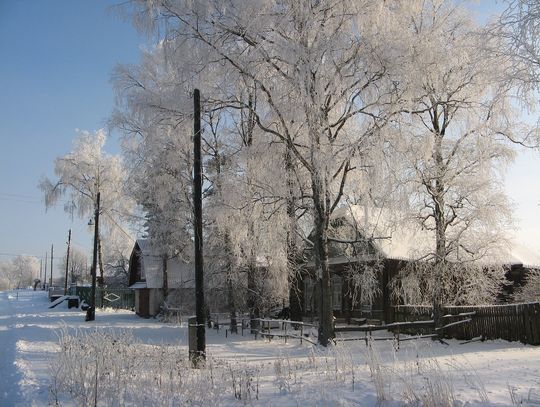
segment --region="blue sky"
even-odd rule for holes
[[[52,176],[54,158],[69,152],[76,128],[94,131],[103,127],[114,105],[114,96],[109,80],[112,69],[119,63],[137,63],[140,49],[146,42],[146,38],[138,34],[131,25],[108,9],[120,0],[0,0],[0,258],[0,262],[15,254],[27,253],[43,257],[53,243],[57,260],[65,253],[68,228],[73,228],[73,245],[90,252],[91,240],[86,220],[72,219],[59,207],[45,211],[37,184],[43,175]],[[516,206],[516,217],[521,220],[520,239],[540,252],[540,162],[538,153],[528,153],[520,156],[508,174],[507,189]],[[470,7],[482,20],[501,7],[501,1],[483,0]],[[118,152],[115,140],[112,136],[108,151]]]
[[[56,257],[65,254],[68,228],[72,228],[74,245],[90,252],[91,242],[86,220],[70,219],[61,206],[45,211],[37,185],[42,175],[53,176],[53,162],[56,157],[69,151],[77,128],[93,131],[103,127],[113,107],[114,96],[109,81],[111,70],[119,63],[134,63],[138,61],[140,45],[145,43],[146,38],[138,34],[129,23],[110,10],[110,6],[119,2],[103,0],[82,1],[74,0],[32,0],[20,1],[0,0],[0,172],[0,261],[8,259],[11,254],[25,253],[43,256],[53,243]],[[108,146],[117,151],[113,136]]]

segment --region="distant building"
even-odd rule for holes
[[[139,316],[148,317],[157,315],[164,300],[164,265],[166,265],[167,273],[167,288],[170,294],[174,292],[175,296],[180,300],[174,305],[180,309],[185,304],[186,312],[191,311],[191,305],[194,301],[194,274],[193,265],[176,258],[168,259],[164,262],[162,257],[154,253],[148,240],[144,239],[138,239],[135,244],[130,257],[129,266],[129,287],[135,290],[135,311]]]
[[[166,259],[156,254],[156,250],[152,248],[149,239],[138,239],[135,244],[130,257],[129,266],[129,287],[135,291],[135,312],[142,317],[149,317],[157,315],[164,306],[182,315],[189,315],[195,312],[195,289],[194,266],[193,262],[187,262],[179,257]],[[223,294],[225,283],[221,273],[211,273],[207,271],[205,275],[205,281],[206,303],[212,312],[218,312],[226,309],[225,303],[226,295]],[[167,279],[164,272],[165,267]]]

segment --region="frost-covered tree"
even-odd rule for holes
[[[393,128],[399,136],[393,141],[399,152],[393,163],[403,165],[398,172],[410,191],[409,203],[413,213],[423,229],[431,232],[432,242],[431,249],[417,254],[422,261],[404,270],[402,279],[415,279],[416,283],[403,282],[400,288],[417,291],[415,298],[424,302],[429,297],[434,307],[435,319],[438,323],[440,306],[444,303],[485,302],[492,298],[504,277],[502,269],[491,270],[505,242],[504,236],[511,224],[509,204],[503,192],[502,175],[505,165],[514,157],[508,141],[521,139],[508,90],[500,83],[501,73],[506,67],[505,60],[494,60],[485,50],[485,38],[479,35],[479,29],[465,10],[454,2],[445,0],[396,2],[395,17],[402,21],[401,40],[407,56],[398,80],[405,91],[404,113]]]
[[[495,46],[489,46],[489,51],[494,54],[496,58],[504,58],[509,62],[505,67],[504,75],[510,84],[516,86],[527,101],[535,105],[538,105],[538,92],[540,88],[540,4],[535,0],[510,0],[506,2],[507,7],[498,20],[489,26],[486,35],[491,38],[495,37],[499,40]],[[530,139],[528,144],[538,144],[538,140]]]
[[[105,274],[109,277],[114,277],[116,285],[127,286],[129,279],[129,260],[134,243],[134,240],[131,234],[122,227],[122,226],[115,224],[103,238],[103,259]]]
[[[132,202],[124,192],[125,172],[120,156],[107,154],[103,149],[106,141],[105,131],[101,129],[94,133],[79,131],[73,143],[73,151],[56,159],[54,170],[57,179],[43,178],[39,185],[44,194],[46,209],[64,198],[65,202],[64,207],[65,211],[80,218],[92,218],[95,210],[96,201],[98,192],[101,192],[100,213],[100,227],[101,231],[98,237],[99,263],[101,282],[104,274],[102,239],[120,220],[123,214],[130,213],[132,206]]]
[[[259,235],[265,228],[270,229],[269,217],[276,208],[267,210],[264,215],[254,205],[264,206],[282,196],[264,189],[269,179],[263,180],[263,173],[274,182],[279,178],[276,166],[269,167],[268,163],[274,163],[273,152],[279,149],[280,163],[286,149],[271,146],[260,138],[261,133],[255,123],[256,89],[246,78],[215,67],[208,61],[198,67],[197,77],[201,78],[204,116],[203,145],[205,172],[205,207],[206,243],[211,248],[205,263],[210,274],[225,276],[232,316],[246,304],[245,297],[254,317],[257,309],[284,296],[285,289],[269,288],[269,281],[277,282],[283,276],[276,277],[286,268],[275,259],[270,268],[257,260],[270,250],[262,246],[277,247],[282,240]],[[130,169],[131,192],[147,214],[147,234],[159,251],[167,248],[169,255],[182,255],[187,261],[191,256],[191,150],[191,100],[187,104],[194,68],[181,50],[193,49],[180,42],[167,41],[160,44],[153,50],[144,54],[142,63],[135,67],[120,67],[116,72],[114,80],[121,103],[113,118],[113,124],[121,128],[125,135],[125,150]],[[267,157],[261,160],[247,152],[256,148]],[[256,272],[263,267],[266,271],[264,277]],[[251,290],[242,282],[246,279],[250,281]],[[250,232],[246,239],[244,228]]]
[[[497,45],[488,47],[489,52],[496,58],[504,58],[509,61],[504,72],[504,78],[512,89],[516,91],[522,103],[529,111],[531,118],[536,119],[535,125],[529,126],[522,126],[522,139],[515,141],[525,146],[536,148],[540,145],[540,133],[539,129],[540,119],[538,115],[540,83],[540,2],[533,0],[508,0],[506,3],[507,7],[496,22],[490,25],[486,31],[486,35],[489,39],[494,37],[500,40]],[[540,286],[540,274],[536,271],[532,271],[527,277],[527,284],[516,297],[522,300],[527,300],[538,296],[538,286]]]
[[[192,258],[191,241],[190,235],[191,223],[190,173],[189,169],[190,155],[185,141],[180,141],[180,137],[186,137],[187,132],[178,136],[170,130],[148,132],[142,143],[137,148],[139,154],[144,155],[144,161],[137,161],[130,163],[130,181],[132,197],[139,203],[146,216],[145,228],[153,250],[162,258],[164,290],[167,295],[167,260],[179,256],[184,261],[188,261]]]
[[[188,119],[192,111],[189,95],[190,83],[186,78],[181,62],[177,67],[175,58],[165,58],[165,44],[158,44],[154,49],[143,53],[141,63],[136,66],[119,66],[114,73],[113,81],[118,98],[117,108],[111,119],[111,124],[123,132],[123,149],[129,174],[128,181],[130,195],[138,205],[145,218],[144,226],[153,251],[162,259],[164,296],[168,295],[167,260],[179,256],[184,262],[189,262],[192,257],[191,231],[192,227],[191,182],[192,163],[191,152],[191,123]]]
[[[328,228],[330,215],[340,203],[351,172],[356,170],[355,161],[364,156],[385,120],[383,112],[394,89],[385,85],[384,78],[394,55],[385,54],[385,37],[380,35],[386,5],[365,1],[287,1],[283,2],[265,1],[256,3],[209,1],[194,3],[187,1],[139,1],[143,13],[137,13],[138,21],[154,27],[165,27],[166,41],[176,37],[192,44],[193,49],[205,49],[214,53],[215,60],[247,78],[259,89],[261,96],[259,103],[264,105],[256,113],[255,119],[258,127],[264,131],[267,139],[283,144],[309,177],[310,208],[315,230],[315,260],[322,296],[320,318],[319,342],[325,346],[333,335],[331,278],[328,263]]]
[[[0,262],[0,289],[2,290],[6,290],[11,288],[10,286],[10,282],[8,278],[8,261],[4,261]]]
[[[36,257],[28,255],[19,255],[10,260],[0,264],[0,280],[5,284],[7,289],[22,288],[30,286],[33,284],[35,278],[39,278],[39,262]]]
[[[88,258],[87,254],[83,251],[75,247],[71,247],[70,252],[69,258],[68,275],[68,282],[71,283],[72,282],[77,283],[88,282],[90,277],[90,273],[88,267]],[[62,264],[66,264],[66,259],[65,256],[62,260]]]

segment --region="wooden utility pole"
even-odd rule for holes
[[[46,252],[45,261],[44,279],[43,288],[45,290],[47,286],[47,272],[48,256],[48,252]]]
[[[54,250],[53,245],[51,245],[51,249],[50,272],[50,279],[49,286],[52,286],[53,284],[53,256]]]
[[[194,89],[194,163],[193,186],[194,218],[195,278],[195,288],[197,348],[197,353],[192,361],[196,367],[199,361],[205,360],[205,349],[206,345],[205,336],[205,314],[203,260],[203,241],[202,218],[202,173],[201,150],[201,120],[200,93],[198,89]]]
[[[68,235],[67,250],[66,263],[65,274],[64,291],[64,295],[67,295],[68,291],[67,284],[68,279],[69,261],[70,249],[71,233],[71,229],[69,229]]]
[[[98,192],[95,206],[94,219],[94,233],[93,252],[93,256],[91,272],[92,280],[90,302],[89,306],[87,310],[86,321],[95,321],[95,308],[96,286],[97,262],[98,241],[99,227],[100,197],[100,192]]]
[[[43,280],[42,279],[43,263],[43,259],[40,259],[40,271],[39,278],[41,284]]]

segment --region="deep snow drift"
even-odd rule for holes
[[[84,322],[84,312],[74,309],[68,310],[66,303],[50,310],[46,292],[23,291],[0,292],[0,371],[0,406],[38,406],[54,404],[56,400],[62,405],[93,404],[96,398],[99,405],[317,405],[370,406],[427,405],[506,406],[519,405],[540,406],[540,348],[502,341],[462,344],[449,340],[449,346],[427,340],[413,340],[396,344],[391,341],[376,341],[368,348],[363,341],[343,342],[325,349],[295,340],[256,340],[249,334],[225,337],[225,331],[207,330],[208,365],[206,369],[189,369],[187,361],[186,326],[163,323],[155,319],[145,320],[128,311],[97,310],[95,322]]]

